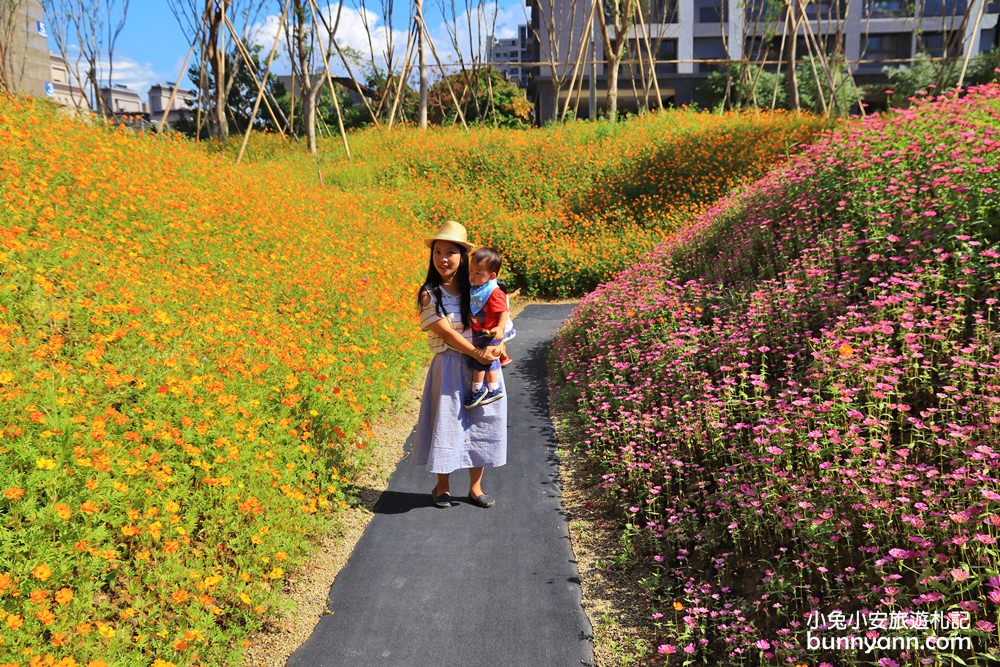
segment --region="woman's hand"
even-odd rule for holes
[[[497,346],[490,346],[483,349],[476,349],[476,355],[477,360],[484,364],[488,364],[500,358],[500,348]]]

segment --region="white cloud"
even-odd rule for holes
[[[467,64],[473,57],[478,61],[486,60],[488,52],[488,39],[491,33],[498,38],[508,38],[517,36],[519,26],[526,23],[526,9],[521,1],[505,1],[502,5],[492,2],[461,12],[457,17],[449,17],[449,26],[436,10],[441,6],[425,6],[425,18],[430,36],[439,57],[445,65],[457,65],[459,51]],[[406,50],[408,26],[402,23],[386,26],[381,14],[362,5],[356,8],[343,4],[335,35],[338,44],[360,53],[362,57],[362,69],[369,69],[373,58],[378,68],[384,68],[391,37],[394,69],[399,67]],[[262,47],[262,58],[266,59],[278,30],[280,15],[276,13],[268,16],[256,30],[252,41]],[[272,71],[282,73],[292,71],[286,41],[283,35],[279,40],[278,53],[272,66]],[[328,4],[321,9],[328,17],[328,22],[332,27],[336,21],[337,4]],[[330,66],[334,74],[346,73],[335,52],[331,57]],[[435,76],[439,72],[432,53],[428,53],[428,61]],[[322,62],[317,58],[315,68],[322,69]],[[321,29],[322,39],[327,37],[326,31]]]
[[[144,101],[149,88],[153,85],[165,80],[149,62],[141,62],[125,57],[115,57],[113,67],[111,71],[113,83],[126,86],[141,95]],[[107,63],[101,63],[98,68],[101,78],[107,77]],[[177,74],[172,74],[168,76],[172,80]]]
[[[386,57],[391,45],[393,53],[393,61],[398,64],[405,52],[407,35],[405,26],[388,26],[383,21],[381,15],[363,6],[357,8],[342,6],[338,22],[337,5],[329,4],[320,9],[326,17],[325,25],[335,27],[334,36],[341,50],[358,52],[361,56],[361,69],[368,69],[373,58],[380,68],[385,67]],[[262,47],[261,59],[266,60],[279,29],[280,14],[273,14],[268,16],[254,32],[251,42]],[[272,67],[272,72],[285,73],[292,71],[286,38],[282,35],[278,40],[278,48]],[[333,74],[346,74],[337,53],[333,50],[329,63]],[[329,36],[321,17],[319,32],[320,41],[325,46]],[[324,66],[318,51],[313,62],[314,69],[319,70]],[[352,69],[358,67],[352,62]]]
[[[153,85],[167,80],[149,61],[139,61],[129,57],[115,54],[114,59],[114,66],[110,70],[113,85],[123,85],[136,92],[145,100],[149,88]],[[67,56],[71,67],[79,67],[79,76],[85,79],[87,66],[83,60],[77,61],[79,54],[79,47],[75,45],[69,45]],[[97,64],[98,80],[100,85],[106,86],[109,69],[107,60],[99,60]],[[175,72],[166,76],[171,80],[176,76]],[[177,61],[178,71],[182,61]]]

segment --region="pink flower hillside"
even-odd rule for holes
[[[843,126],[790,162],[711,209],[686,230],[584,299],[553,346],[557,399],[569,413],[579,449],[603,471],[603,488],[621,508],[625,552],[652,573],[645,578],[661,646],[690,647],[657,659],[716,664],[921,664],[942,657],[930,649],[809,650],[806,637],[863,635],[873,641],[890,637],[963,636],[969,645],[950,651],[970,664],[1000,655],[996,630],[1000,596],[997,537],[1000,530],[1000,342],[997,301],[1000,296],[1000,86],[990,85]],[[913,619],[904,628],[834,627],[826,618]]]

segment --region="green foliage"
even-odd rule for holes
[[[813,58],[808,58],[803,62],[798,64],[796,70],[801,108],[818,113],[825,113],[824,104],[829,107],[831,115],[846,116],[857,108],[860,91],[849,74],[845,61],[835,61],[827,63],[832,81],[828,79],[820,62]],[[829,94],[832,88],[834,95]]]
[[[526,99],[524,91],[514,83],[506,80],[498,70],[490,67],[480,69],[475,72],[467,71],[443,77],[434,83],[429,89],[428,119],[436,124],[450,124],[458,121],[452,92],[458,101],[467,123],[514,128],[530,127],[532,106]]]
[[[235,79],[227,96],[227,113],[230,124],[230,131],[242,133],[247,129],[258,94],[258,81],[264,79],[265,67],[260,60],[261,45],[249,46],[252,65],[252,70],[246,66],[244,59],[234,50],[226,54],[226,71],[236,71]],[[253,123],[254,129],[260,131],[278,131],[263,102],[262,101]],[[265,86],[271,98],[280,98],[287,93],[275,74],[269,72]],[[197,133],[196,118],[182,119],[173,124],[174,129],[192,138]],[[188,76],[194,88],[198,89],[202,66],[195,64],[188,69]],[[211,68],[206,65],[205,69],[206,91],[215,90],[215,78]],[[208,126],[203,126],[202,131],[202,138],[208,137]],[[203,120],[206,112],[203,108]]]
[[[917,98],[932,91],[940,92],[954,87],[957,83],[961,68],[961,61],[946,61],[934,60],[926,54],[919,54],[914,63],[908,65],[890,66],[882,69],[889,81],[887,89],[892,91],[887,100],[889,106],[897,108],[909,106],[912,98]],[[995,49],[971,59],[966,74],[964,85],[978,85],[999,80],[996,70],[1000,65],[1000,50]]]
[[[791,103],[788,93],[787,76],[783,73],[774,73],[754,67],[729,65],[710,74],[708,78],[696,91],[696,101],[707,108],[722,109],[755,108],[771,108],[790,109]],[[808,58],[796,66],[800,108],[818,113],[825,113],[824,104],[832,107],[832,115],[845,116],[856,108],[859,92],[848,73],[846,64],[842,62],[828,64],[833,78],[832,86],[819,60]],[[830,96],[831,86],[835,92],[832,100]]]
[[[749,107],[754,108],[770,108],[777,88],[776,108],[785,108],[787,97],[783,76],[754,68],[741,67],[737,65],[726,65],[710,74],[708,78],[696,91],[695,98],[699,105],[712,109],[728,109]]]

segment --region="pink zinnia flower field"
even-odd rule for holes
[[[718,664],[917,664],[952,659],[924,648],[890,651],[810,650],[806,641],[810,620],[818,617],[931,619],[936,627],[830,629],[829,624],[811,628],[812,633],[969,637],[972,648],[952,651],[970,664],[1000,655],[996,630],[1000,596],[997,537],[1000,532],[1000,335],[998,329],[1000,206],[1000,85],[970,89],[963,96],[926,100],[905,111],[844,124],[798,157],[713,207],[684,231],[585,298],[552,347],[553,381],[576,445],[603,477],[603,489],[621,509],[623,556],[640,566],[660,649],[653,660]],[[955,612],[968,618],[963,628],[939,622]]]

